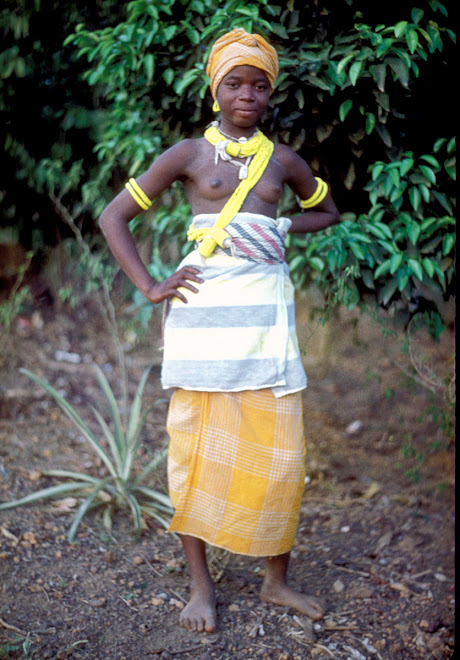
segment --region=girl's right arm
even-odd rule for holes
[[[198,276],[199,271],[191,267],[184,267],[162,282],[157,282],[152,278],[140,257],[129,228],[128,224],[141,210],[128,191],[124,188],[106,208],[100,216],[99,223],[111,250],[120,266],[128,277],[142,294],[153,303],[158,303],[168,298],[176,296],[184,302],[188,302],[178,288],[183,286],[193,292],[198,291],[188,280],[198,283],[202,281]],[[147,195],[152,200],[177,180],[183,180],[186,176],[187,165],[193,159],[194,147],[192,140],[186,140],[168,150],[158,158],[146,172],[136,180]]]

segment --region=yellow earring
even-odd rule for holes
[[[212,108],[214,112],[219,112],[220,108],[218,103],[216,99],[213,104]]]

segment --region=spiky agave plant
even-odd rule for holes
[[[97,506],[103,508],[103,521],[106,528],[111,529],[113,512],[121,508],[128,508],[132,515],[136,536],[140,534],[143,515],[153,517],[166,527],[173,512],[169,497],[145,484],[145,480],[158,466],[165,456],[166,450],[160,451],[144,468],[138,475],[134,475],[134,462],[148,410],[142,413],[142,402],[144,390],[150,369],[145,370],[140,381],[131,406],[126,428],[123,427],[121,417],[115,397],[106,377],[100,368],[95,364],[95,370],[97,381],[107,403],[113,429],[108,424],[101,413],[93,406],[91,407],[109,447],[104,448],[98,438],[72,406],[45,380],[26,369],[20,370],[51,395],[76,426],[102,461],[107,471],[107,476],[99,478],[85,473],[56,469],[44,471],[43,475],[70,480],[41,490],[14,501],[0,503],[0,511],[71,493],[81,501],[68,533],[68,540],[73,543],[81,521],[87,512]]]

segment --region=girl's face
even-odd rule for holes
[[[271,92],[269,81],[264,71],[249,65],[243,65],[233,68],[220,82],[217,92],[217,100],[220,106],[221,116],[220,124],[223,131],[230,131],[235,128],[240,129],[241,136],[255,127],[267,108]]]

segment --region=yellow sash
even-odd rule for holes
[[[188,241],[201,241],[198,250],[202,256],[209,257],[217,245],[223,247],[224,241],[230,236],[224,229],[238,212],[249,192],[259,180],[265,169],[273,152],[274,146],[273,142],[260,132],[248,140],[240,142],[232,142],[222,135],[216,126],[211,126],[204,134],[205,138],[219,149],[219,144],[230,157],[244,157],[253,156],[248,168],[247,177],[241,181],[234,192],[221,211],[213,227],[209,228],[195,229],[192,223],[188,230]]]

